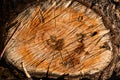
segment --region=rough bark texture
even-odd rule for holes
[[[86,75],[81,76],[81,78],[85,78],[85,77],[90,79],[99,80],[97,79],[102,80],[104,80],[109,79],[107,78],[113,79],[109,77],[113,76],[111,75],[114,74],[112,75],[116,74],[118,77],[120,74],[120,64],[119,59],[120,61],[120,57],[119,53],[120,54],[119,50],[120,44],[119,46],[120,40],[119,34],[120,30],[119,28],[120,24],[120,4],[119,0],[118,1],[114,0],[94,0],[96,1],[92,0],[77,0],[81,3],[92,9],[98,13],[100,16],[101,14],[103,21],[104,19],[104,25],[108,28],[106,29],[110,29],[110,37],[112,42],[113,52],[113,58],[109,65],[102,71],[96,74],[92,75]],[[6,30],[5,28],[7,27],[1,27],[5,33]],[[0,33],[3,34],[3,32]],[[1,37],[3,37],[2,35]]]

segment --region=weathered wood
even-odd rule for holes
[[[47,73],[53,77],[57,75],[58,76],[65,74],[69,74],[70,77],[74,77],[79,78],[79,75],[90,75],[95,74],[104,70],[111,62],[113,58],[113,48],[110,37],[110,29],[106,28],[106,25],[104,24],[104,20],[101,15],[100,15],[94,11],[82,4],[76,1],[57,1],[50,2],[52,1],[47,1],[43,3],[45,4],[37,5],[33,6],[24,11],[20,14],[18,16],[13,22],[14,24],[17,20],[17,22],[15,26],[9,30],[9,35],[11,35],[14,31],[16,27],[18,27],[17,31],[15,33],[12,37],[7,46],[6,53],[5,55],[8,61],[19,69],[23,70],[22,64],[20,63],[24,63],[26,70],[31,74],[33,73],[37,75],[38,74],[46,74],[49,69],[49,72]]]

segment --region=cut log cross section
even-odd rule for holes
[[[45,3],[41,5],[37,5],[30,7],[18,15],[18,16],[13,22],[13,23],[17,21],[16,25],[9,30],[9,35],[11,35],[16,27],[18,27],[17,31],[15,33],[12,37],[7,46],[6,52],[5,56],[8,61],[19,69],[23,70],[22,64],[23,62],[26,69],[29,73],[41,74],[42,73],[46,74],[49,68],[49,70],[48,74],[49,74],[53,76],[56,75],[70,74],[68,75],[74,77],[80,75],[90,74],[94,74],[101,71],[106,67],[108,66],[112,58],[112,50],[110,38],[109,34],[109,30],[104,26],[103,22],[102,17],[92,10],[88,8],[82,4],[76,1],[67,1],[63,0],[65,1],[52,1],[54,2],[49,1],[43,2]]]

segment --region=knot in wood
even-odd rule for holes
[[[64,39],[60,39],[56,40],[56,37],[52,36],[49,37],[51,38],[47,40],[47,43],[52,49],[57,50],[59,51],[63,49],[64,41]]]

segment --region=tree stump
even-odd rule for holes
[[[109,19],[105,18],[103,14],[95,7],[90,8],[91,3],[90,5],[88,2],[83,1],[61,0],[46,0],[48,1],[40,2],[40,4],[36,4],[33,6],[31,6],[18,15],[11,24],[13,24],[8,33],[8,39],[10,38],[10,39],[7,46],[6,45],[6,50],[5,57],[9,63],[10,63],[19,69],[23,71],[24,71],[24,67],[26,69],[31,76],[41,77],[42,76],[46,76],[46,74],[50,77],[57,77],[61,76],[65,74],[68,74],[71,79],[73,78],[78,79],[82,77],[82,78],[90,75],[101,75],[98,73],[104,73],[104,71],[111,63],[114,59],[113,55],[116,50],[114,50],[114,46],[112,41],[111,40],[111,35],[110,33],[112,29],[108,27],[108,23]],[[84,5],[88,3],[88,6]],[[11,39],[10,37],[12,35]]]

